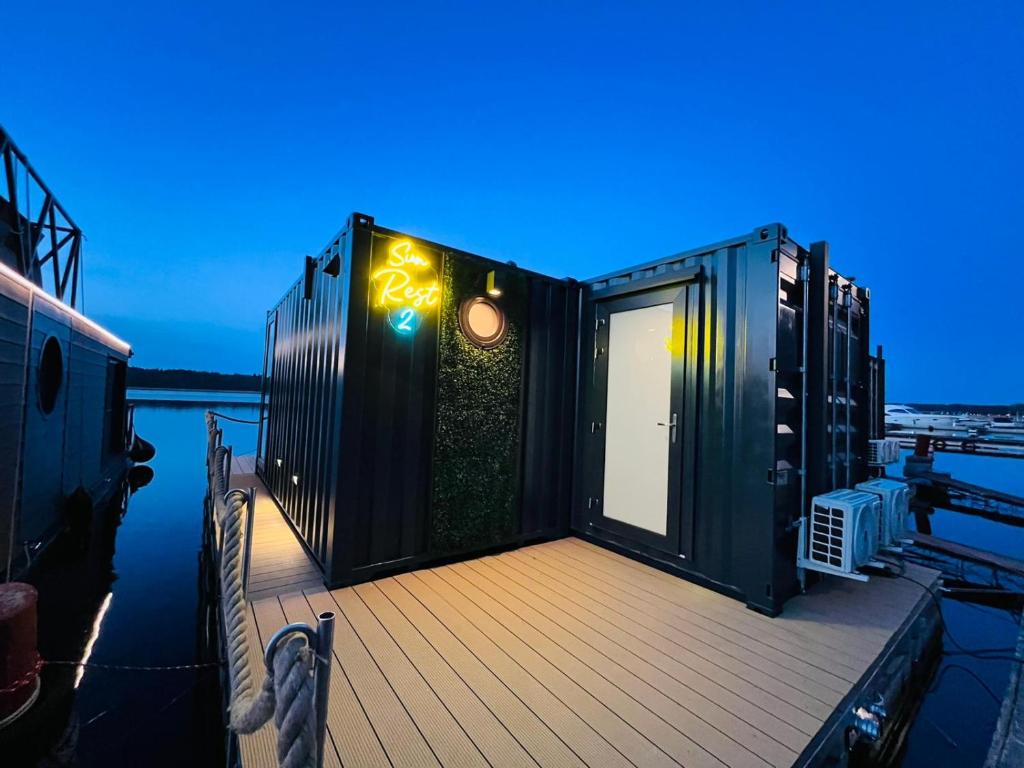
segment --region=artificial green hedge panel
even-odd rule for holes
[[[484,294],[487,264],[451,254],[445,260],[440,318],[438,376],[433,472],[431,547],[433,554],[448,554],[498,545],[517,535],[519,528],[518,497],[519,493],[521,400],[524,319],[528,297],[525,277],[508,272],[502,275],[503,295],[494,302],[505,312],[509,325],[507,336],[499,346],[485,351],[474,345],[461,332],[458,316],[461,301]]]

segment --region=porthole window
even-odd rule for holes
[[[498,305],[488,298],[480,296],[465,300],[460,307],[459,318],[460,326],[465,336],[475,345],[483,349],[490,349],[495,347],[503,341],[507,332],[507,321],[504,313]]]
[[[45,342],[42,349],[38,370],[38,389],[39,405],[44,414],[51,414],[55,408],[62,385],[64,376],[63,354],[60,343],[56,338],[51,336]]]

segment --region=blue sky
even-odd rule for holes
[[[0,119],[86,233],[86,310],[135,345],[137,365],[255,372],[261,365],[263,313],[298,275],[305,253],[316,253],[354,209],[370,214],[381,224],[555,275],[586,277],[782,221],[799,242],[829,240],[835,265],[873,290],[872,341],[886,345],[891,400],[1024,401],[1024,349],[1020,340],[1024,155],[1024,6],[1018,3],[828,4],[385,3],[112,4],[98,2],[40,13],[23,2],[5,8]]]

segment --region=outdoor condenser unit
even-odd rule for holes
[[[881,466],[898,463],[900,459],[900,444],[899,440],[892,438],[886,438],[884,439],[873,439],[868,441],[868,464],[872,466]]]
[[[799,568],[824,572],[867,582],[868,577],[857,572],[858,568],[871,564],[879,549],[879,520],[882,504],[878,494],[844,489],[813,497],[809,516],[802,520],[799,531],[797,564]]]
[[[911,490],[908,484],[887,478],[876,478],[857,484],[856,489],[874,494],[880,499],[882,505],[879,520],[879,547],[898,547],[902,542],[905,532],[905,523],[909,510]]]

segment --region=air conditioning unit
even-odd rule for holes
[[[868,577],[856,571],[860,568],[873,563],[879,547],[879,519],[882,504],[878,494],[862,491],[844,489],[813,497],[809,515],[801,521],[798,537],[798,568],[820,571],[867,582]]]
[[[868,440],[868,464],[872,466],[883,466],[898,463],[900,459],[900,441],[894,438],[888,438],[884,439]]]
[[[877,478],[857,484],[856,489],[874,494],[879,497],[882,505],[879,521],[879,547],[899,547],[906,534],[905,522],[909,513],[911,490],[908,484],[887,478]]]

